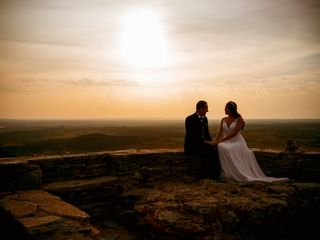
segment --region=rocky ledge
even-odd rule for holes
[[[134,206],[135,212],[140,224],[147,229],[152,230],[154,236],[162,237],[158,239],[199,239],[204,240],[215,239],[294,239],[307,239],[315,234],[319,226],[319,222],[315,221],[319,216],[320,184],[294,183],[224,183],[206,179],[195,183],[167,183],[159,186],[147,192]]]
[[[26,240],[39,239],[45,240],[58,239],[69,239],[86,240],[99,239],[99,230],[89,223],[89,215],[70,204],[63,201],[58,197],[41,190],[30,190],[28,191],[20,191],[12,193],[2,193],[2,197],[0,201],[2,220],[4,216],[7,221],[2,223],[1,234],[2,234],[1,238],[5,236],[9,239],[22,239]]]
[[[265,173],[270,176],[281,177],[289,177],[292,181],[284,183],[263,183],[259,182],[243,183],[221,182],[202,178],[198,174],[197,159],[186,155],[178,150],[146,150],[144,151],[121,151],[59,156],[43,156],[31,158],[0,159],[0,232],[9,234],[10,239],[61,240],[77,239],[88,240],[98,239],[103,240],[139,240],[156,239],[163,240],[194,239],[198,240],[283,239],[311,239],[320,226],[318,219],[320,214],[320,153],[297,154],[278,152],[255,152],[258,161]]]

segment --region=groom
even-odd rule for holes
[[[204,178],[209,178],[218,179],[220,172],[220,165],[219,163],[217,146],[208,145],[203,142],[212,140],[209,130],[207,117],[205,116],[208,111],[208,103],[202,100],[196,104],[196,112],[185,119],[185,133],[184,150],[186,154],[198,157],[200,161],[200,166],[201,176]]]

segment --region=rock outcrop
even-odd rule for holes
[[[12,231],[6,233],[9,239],[41,239],[45,240],[58,239],[76,239],[87,240],[98,239],[99,231],[89,223],[89,215],[70,204],[63,201],[58,197],[41,190],[31,190],[27,191],[20,191],[13,193],[9,193],[3,194],[0,201],[0,205],[5,214],[9,216],[13,220],[12,224],[15,224],[16,228],[22,229],[20,233],[17,233]]]
[[[313,222],[319,213],[320,184],[302,184],[298,185],[287,183],[276,184],[256,183],[222,183],[206,179],[193,184],[179,183],[167,183],[154,189],[146,194],[142,199],[135,204],[136,216],[139,216],[140,224],[148,227],[162,236],[172,239],[294,239],[298,236],[303,239],[316,233],[318,223]]]
[[[52,240],[73,239],[160,239],[270,239],[303,239],[319,228],[318,222],[310,218],[319,216],[320,196],[320,154],[263,152],[255,152],[258,161],[267,176],[288,177],[292,180],[287,183],[241,183],[219,182],[208,179],[201,179],[198,173],[198,159],[187,156],[178,150],[145,150],[143,151],[121,151],[59,156],[44,156],[28,158],[9,158],[0,160],[0,215],[1,213],[0,230],[12,234],[11,239],[48,239]],[[128,234],[127,230],[134,231]]]

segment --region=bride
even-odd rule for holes
[[[235,102],[229,101],[225,107],[225,113],[227,117],[222,118],[217,136],[214,141],[205,141],[209,144],[218,146],[219,159],[222,169],[221,174],[221,178],[224,178],[228,180],[238,181],[252,181],[275,182],[289,181],[289,178],[283,178],[269,177],[264,174],[257,161],[253,152],[248,149],[245,141],[240,132],[244,127],[245,123],[241,116],[237,111],[237,106]]]

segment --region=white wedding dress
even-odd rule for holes
[[[254,151],[249,150],[246,144],[245,140],[242,136],[239,131],[236,136],[226,141],[219,143],[218,146],[219,160],[222,168],[221,175],[221,179],[231,180],[239,182],[240,181],[252,181],[275,182],[279,182],[288,181],[288,178],[283,178],[269,177],[264,174],[257,161],[253,152]],[[230,134],[235,129],[237,120],[231,123],[229,128],[225,120],[223,120],[223,136]]]

